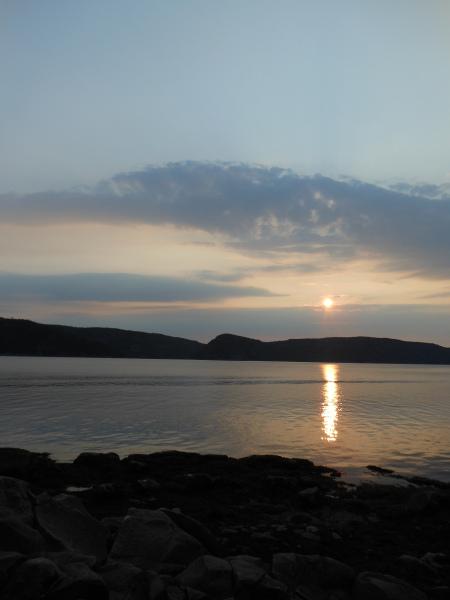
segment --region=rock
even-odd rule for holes
[[[287,600],[289,597],[288,589],[285,584],[273,578],[266,574],[258,583],[255,589],[255,595],[258,599],[263,600]]]
[[[110,600],[148,600],[148,587],[147,574],[137,567],[129,563],[115,562],[109,561],[98,569],[98,573],[103,580],[110,593]]]
[[[83,563],[73,563],[65,567],[63,577],[51,588],[44,600],[109,600],[109,593],[103,579]]]
[[[16,552],[0,551],[0,590],[8,579],[11,571],[15,568],[22,562],[26,560],[25,555]]]
[[[93,569],[97,562],[96,556],[85,555],[80,553],[69,551],[62,551],[60,552],[46,552],[45,557],[53,561],[59,568],[64,569],[68,565],[75,563],[83,563],[89,567]]]
[[[353,590],[353,596],[354,600],[427,600],[426,596],[421,591],[402,580],[396,578],[386,574],[370,572],[361,572],[358,576],[355,582]]]
[[[446,569],[446,570],[450,570],[450,557],[443,553],[434,553],[428,552],[421,557],[421,561],[429,567],[436,572]]]
[[[143,490],[154,493],[155,492],[160,491],[162,485],[155,480],[150,478],[146,478],[144,479],[140,479],[138,480],[138,484],[140,485]]]
[[[186,565],[194,558],[204,553],[204,548],[201,543],[176,525],[169,516],[160,510],[130,509],[127,516],[120,528],[111,550],[110,557],[116,560],[124,560],[144,569],[159,570],[162,564],[166,562],[180,563]]]
[[[148,571],[147,574],[148,600],[165,600],[166,596],[166,587],[162,579],[156,572],[152,571]]]
[[[243,589],[252,588],[258,584],[266,574],[263,564],[261,559],[253,556],[245,555],[232,556],[228,559],[232,567],[235,585],[238,592]]]
[[[413,493],[408,499],[406,503],[405,508],[408,512],[415,513],[419,513],[424,511],[428,509],[432,509],[438,505],[441,499],[441,493],[438,491],[431,488],[423,488]]]
[[[221,549],[219,543],[210,530],[201,523],[195,519],[186,515],[181,512],[167,509],[162,509],[164,513],[168,515],[180,528],[203,544],[204,547],[212,554],[219,554]]]
[[[210,490],[214,487],[214,479],[209,474],[205,473],[188,473],[180,478],[181,483],[185,484],[187,490],[194,492],[202,492]]]
[[[190,587],[201,591],[215,599],[219,600],[223,600],[233,595],[233,572],[230,563],[226,560],[209,555],[205,555],[199,557],[190,564],[176,579],[183,586]]]
[[[319,586],[325,588],[349,588],[353,583],[355,576],[353,569],[347,565],[341,562],[329,557],[318,555],[306,555],[291,553],[279,553],[273,555],[272,570],[275,577],[286,584],[291,590],[295,590],[299,585],[310,585]]]
[[[22,519],[14,517],[9,514],[4,514],[0,513],[0,550],[17,552],[25,554],[39,553],[45,548],[45,542],[40,533],[25,523]]]
[[[33,525],[33,512],[30,497],[29,487],[27,483],[21,480],[4,476],[0,476],[0,508],[4,514],[8,512],[12,513],[15,517],[23,519],[29,525]]]
[[[120,465],[120,458],[118,454],[112,452],[108,453],[83,452],[74,460],[73,464],[76,466],[95,471],[109,471],[117,469]]]
[[[102,524],[92,517],[85,508],[81,500],[71,495],[63,494],[53,497],[43,494],[37,498],[36,517],[40,527],[52,538],[58,542],[65,549],[96,557],[97,561],[102,562],[106,557],[107,553],[106,544],[107,536],[106,531]]]
[[[13,573],[10,579],[5,587],[2,591],[2,598],[14,600],[39,600],[44,597],[55,581],[60,577],[61,573],[55,564],[48,559],[40,557],[27,560],[20,565]]]

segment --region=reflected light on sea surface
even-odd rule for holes
[[[338,379],[339,370],[338,365],[332,364],[325,364],[321,366],[324,382],[322,390],[322,439],[328,442],[336,442],[338,435],[338,418],[340,394],[339,392]]]

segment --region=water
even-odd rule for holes
[[[375,464],[406,472],[450,480],[450,367],[436,366],[197,361],[56,358],[0,357],[0,445],[50,452],[58,459],[71,459],[81,451],[117,451],[120,455],[169,449],[221,453],[238,457],[258,452],[309,458],[317,463],[346,468]]]

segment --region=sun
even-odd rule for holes
[[[323,299],[322,304],[323,307],[328,310],[332,308],[333,308],[334,304],[333,298],[327,297]]]

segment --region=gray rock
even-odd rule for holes
[[[200,542],[180,528],[161,510],[130,509],[127,516],[121,526],[113,545],[110,555],[111,559],[127,561],[143,569],[159,570],[162,564],[166,562],[178,563],[186,565],[194,558],[204,553],[204,548]]]
[[[75,563],[83,563],[92,569],[96,565],[97,561],[96,557],[91,555],[87,555],[76,552],[68,551],[61,551],[59,552],[47,552],[43,555],[47,558],[51,560],[59,567],[63,569],[68,565]]]
[[[36,510],[36,516],[40,527],[52,538],[60,543],[62,547],[68,550],[95,556],[100,563],[106,558],[107,552],[106,546],[107,534],[103,525],[91,516],[85,508],[81,500],[73,496],[62,494],[52,498],[43,493],[38,499]]]
[[[29,525],[33,525],[33,512],[30,497],[29,487],[27,483],[21,480],[9,477],[0,476],[0,507],[4,515],[8,512],[12,513],[16,518],[21,518]]]
[[[0,550],[17,552],[25,554],[30,554],[42,552],[45,546],[45,542],[40,533],[28,525],[21,519],[15,517],[8,513],[4,514],[0,513]]]
[[[109,593],[103,579],[89,568],[85,563],[73,563],[65,567],[63,577],[59,580],[55,584],[48,593],[44,600],[109,600]]]
[[[128,563],[115,562],[109,561],[99,568],[97,572],[103,580],[110,593],[110,600],[148,600],[148,589],[147,574],[137,567]]]
[[[186,532],[202,543],[206,550],[213,554],[220,554],[220,545],[217,540],[208,528],[195,519],[186,515],[181,512],[167,509],[162,509],[164,513],[168,515],[175,523],[177,525]]]
[[[318,555],[306,555],[291,553],[278,553],[273,556],[272,571],[275,577],[286,584],[292,590],[296,589],[299,585],[311,585],[326,588],[349,588],[353,583],[355,576],[353,569],[347,565],[341,562],[329,557]]]
[[[273,578],[266,574],[258,583],[255,589],[255,594],[258,599],[263,600],[286,600],[289,598],[288,587],[283,583]]]
[[[262,561],[260,558],[247,555],[239,555],[231,557],[228,559],[232,567],[235,587],[238,591],[242,589],[250,588],[256,586],[263,578],[266,574]]]
[[[27,477],[31,470],[37,467],[44,465],[52,464],[51,458],[50,460],[47,454],[34,453],[26,450],[15,448],[0,448],[0,475],[10,475],[16,477]]]
[[[156,572],[152,571],[148,571],[147,574],[148,600],[165,600],[166,596],[166,588],[165,584],[163,580]]]
[[[353,596],[354,600],[427,600],[426,595],[406,582],[386,574],[370,572],[361,572],[358,576],[355,582],[353,590]]]
[[[40,557],[27,560],[15,569],[10,579],[5,587],[2,591],[2,598],[14,600],[40,600],[48,591],[61,574],[56,565],[48,559]]]
[[[226,560],[209,555],[205,555],[199,557],[191,563],[181,574],[177,576],[177,580],[181,585],[199,590],[212,597],[218,600],[223,600],[233,595],[233,571],[230,563]]]
[[[5,584],[9,577],[11,571],[19,565],[20,563],[25,561],[26,559],[25,555],[17,552],[0,551],[0,589]]]

